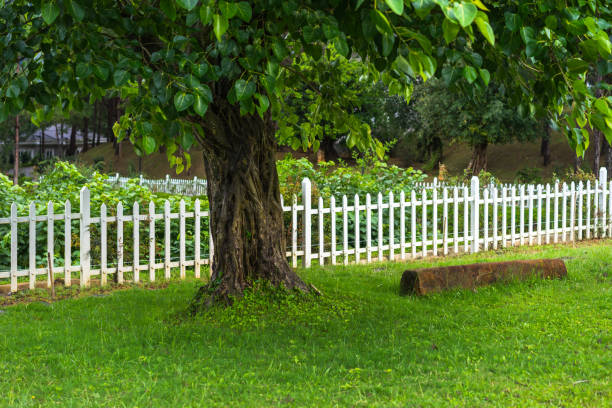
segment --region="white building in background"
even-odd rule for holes
[[[43,158],[64,157],[70,144],[71,127],[66,125],[63,128],[63,134],[60,124],[46,127],[45,129],[36,129],[31,135],[21,135],[20,139],[19,148],[21,160],[28,160],[42,154]],[[76,130],[76,153],[82,152],[84,144],[83,134],[82,130]],[[94,132],[88,132],[88,144],[91,148],[94,136]],[[106,135],[102,134],[100,142],[104,144],[107,140]],[[44,131],[44,147],[42,137]],[[0,141],[0,145],[4,142]]]

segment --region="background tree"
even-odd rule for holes
[[[511,106],[505,92],[505,87],[492,83],[481,93],[467,96],[449,89],[441,80],[432,80],[425,83],[415,108],[419,115],[420,126],[417,132],[419,140],[430,141],[430,145],[439,146],[436,150],[431,152],[437,160],[442,154],[441,148],[443,141],[454,143],[459,142],[467,143],[472,149],[472,157],[467,169],[470,174],[477,174],[487,169],[487,148],[489,144],[501,144],[516,141],[529,141],[539,137],[543,130],[534,119],[519,114],[516,108]]]
[[[469,94],[485,88],[492,76],[507,85],[514,101],[535,110],[535,94],[540,107],[568,125],[572,146],[582,155],[589,136],[584,127],[589,120],[608,137],[612,136],[611,113],[607,99],[595,97],[584,84],[584,73],[612,53],[606,29],[611,14],[606,5],[580,1],[552,1],[483,4],[480,0],[446,1],[421,0],[405,4],[402,0],[366,1],[272,0],[230,2],[222,0],[145,0],[134,2],[91,0],[85,8],[78,0],[6,0],[0,12],[0,32],[5,40],[0,45],[4,63],[0,75],[0,121],[21,110],[56,103],[59,91],[84,92],[96,101],[115,88],[125,100],[125,111],[114,131],[119,138],[129,138],[138,153],[151,153],[163,144],[170,161],[180,171],[190,163],[189,149],[197,142],[202,147],[208,183],[213,237],[216,249],[211,285],[200,293],[219,300],[241,292],[255,278],[291,288],[308,289],[286,262],[278,182],[274,161],[274,120],[279,118],[285,88],[312,81],[303,71],[299,61],[303,53],[317,61],[333,46],[343,58],[360,58],[374,82],[381,80],[393,94],[409,94],[416,77],[426,80],[439,73],[449,84]],[[329,111],[334,124],[349,124],[348,145],[380,149],[365,126],[358,126],[351,113],[339,108]],[[319,71],[319,86],[342,86]],[[18,62],[24,67],[20,75],[14,72]],[[79,102],[72,98],[69,103],[77,110]]]

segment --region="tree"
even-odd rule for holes
[[[487,149],[489,144],[501,144],[516,141],[526,141],[535,139],[542,131],[534,119],[520,115],[515,108],[510,105],[505,93],[505,87],[492,83],[481,93],[467,96],[452,91],[442,81],[432,80],[424,84],[420,97],[415,105],[418,113],[420,126],[417,132],[420,140],[437,140],[440,146],[442,140],[453,142],[466,142],[472,149],[472,157],[467,169],[470,174],[478,174],[483,170],[487,170]]]
[[[400,0],[371,2],[340,0],[260,0],[256,1],[144,0],[134,2],[91,0],[85,9],[78,0],[7,0],[0,15],[0,32],[5,40],[0,45],[4,63],[0,80],[2,116],[40,104],[54,104],[60,90],[85,92],[93,99],[101,99],[110,88],[118,91],[125,102],[125,111],[114,130],[118,138],[129,138],[138,153],[149,154],[162,145],[179,172],[190,165],[189,149],[197,142],[204,151],[215,253],[211,285],[201,293],[217,301],[239,293],[255,279],[266,279],[273,284],[308,290],[285,260],[278,181],[274,161],[274,135],[284,89],[297,83],[310,84],[298,61],[303,53],[317,61],[333,46],[343,58],[360,58],[374,81],[382,80],[393,94],[408,94],[416,77],[426,80],[438,73],[450,83],[465,90],[486,87],[492,75],[510,87],[516,102],[531,108],[536,93],[540,106],[564,120],[563,106],[575,107],[567,114],[573,129],[573,146],[582,154],[586,138],[579,124],[595,117],[594,99],[581,76],[590,67],[610,56],[610,43],[604,28],[611,11],[602,5],[592,9],[590,3],[574,1],[557,5],[553,0],[531,3],[485,5],[479,0],[466,0],[450,3],[445,0],[419,0],[406,5]],[[360,147],[375,146],[367,126],[349,126],[348,144]],[[352,113],[330,103],[332,121],[340,126],[353,122]],[[606,99],[597,99],[599,119],[595,125],[612,133],[605,119],[612,116]],[[319,71],[317,86],[341,87]],[[72,97],[68,102],[75,111],[83,103]],[[14,68],[18,61],[24,65],[23,73],[16,75]]]

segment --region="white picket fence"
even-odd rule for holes
[[[141,175],[137,178],[120,177],[118,173],[114,176],[108,178],[108,182],[113,185],[120,187],[125,187],[130,180],[136,180],[139,184],[148,188],[153,192],[159,192],[171,194],[177,194],[191,196],[203,196],[207,194],[207,183],[205,179],[199,179],[197,176],[192,179],[178,179],[172,178],[168,175],[163,179],[149,179],[145,178]]]
[[[492,186],[480,187],[478,178],[473,177],[470,187],[421,188],[417,191],[401,192],[397,198],[393,193],[350,197],[324,199],[320,196],[314,204],[310,180],[304,179],[302,183],[301,202],[294,196],[291,206],[281,200],[287,226],[288,244],[287,256],[293,266],[310,267],[318,258],[318,265],[359,263],[442,255],[465,252],[469,253],[509,246],[557,243],[596,238],[612,237],[612,182],[608,182],[606,169],[602,168],[597,182],[546,185]],[[132,214],[125,214],[122,205],[117,205],[115,216],[107,216],[107,206],[101,205],[99,216],[91,217],[89,190],[82,188],[79,212],[72,212],[69,201],[65,203],[63,214],[54,214],[52,202],[47,205],[47,215],[37,215],[35,203],[31,204],[28,216],[18,216],[16,204],[12,204],[10,218],[0,218],[0,224],[10,224],[10,270],[0,272],[0,280],[10,280],[10,291],[17,292],[19,280],[33,289],[39,276],[47,277],[47,286],[51,283],[48,265],[37,264],[37,255],[44,249],[54,263],[54,222],[64,223],[64,259],[70,260],[67,266],[51,264],[53,275],[63,276],[66,286],[78,275],[81,286],[88,286],[92,277],[99,277],[103,285],[113,273],[117,282],[123,282],[127,272],[129,281],[140,282],[140,272],[148,271],[148,281],[157,279],[156,271],[163,270],[165,280],[176,274],[185,279],[187,268],[199,279],[202,266],[210,264],[214,251],[212,240],[201,240],[202,227],[210,212],[201,210],[199,201],[188,211],[183,200],[177,213],[172,213],[168,201],[159,213],[152,202],[142,215],[138,203],[133,204]],[[21,222],[28,225],[28,267],[24,269],[25,259],[18,259],[18,226]],[[79,265],[73,265],[72,220],[78,221]],[[38,223],[46,223],[47,244],[45,248],[37,248],[36,233]],[[131,227],[131,263],[124,262],[126,223]],[[99,255],[94,261],[91,249],[93,225],[99,233],[100,243]],[[186,254],[186,235],[193,236],[193,252]],[[141,226],[149,232],[142,242],[147,244],[147,251],[141,251]],[[156,238],[163,230],[163,254],[157,247]],[[108,247],[116,248],[116,258],[109,264]],[[176,239],[179,244],[178,254],[172,255],[169,248]],[[179,223],[177,237],[171,236],[171,224]],[[113,238],[107,234],[112,223],[116,232]]]

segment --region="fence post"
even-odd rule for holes
[[[90,193],[87,187],[83,187],[80,191],[80,250],[80,265],[81,269],[80,280],[80,286],[83,287],[89,286],[90,270]]]
[[[10,228],[11,234],[10,232],[11,241],[10,245],[11,249],[10,251],[11,255],[11,266],[10,277],[11,281],[10,284],[11,288],[10,289],[11,293],[14,293],[18,291],[18,279],[17,275],[18,269],[18,224],[17,205],[14,201],[11,205]]]
[[[304,206],[304,252],[303,265],[306,269],[311,266],[311,183],[308,178],[304,178],[302,182],[302,198]]]
[[[472,207],[471,221],[472,239],[472,253],[475,253],[479,251],[479,180],[477,176],[473,176],[471,180]]]
[[[601,237],[605,237],[607,230],[607,222],[606,195],[612,193],[607,191],[608,184],[607,179],[607,167],[601,167],[599,174],[599,179],[601,191],[599,208],[600,208],[602,224],[601,229]],[[612,210],[611,208],[607,210]]]

